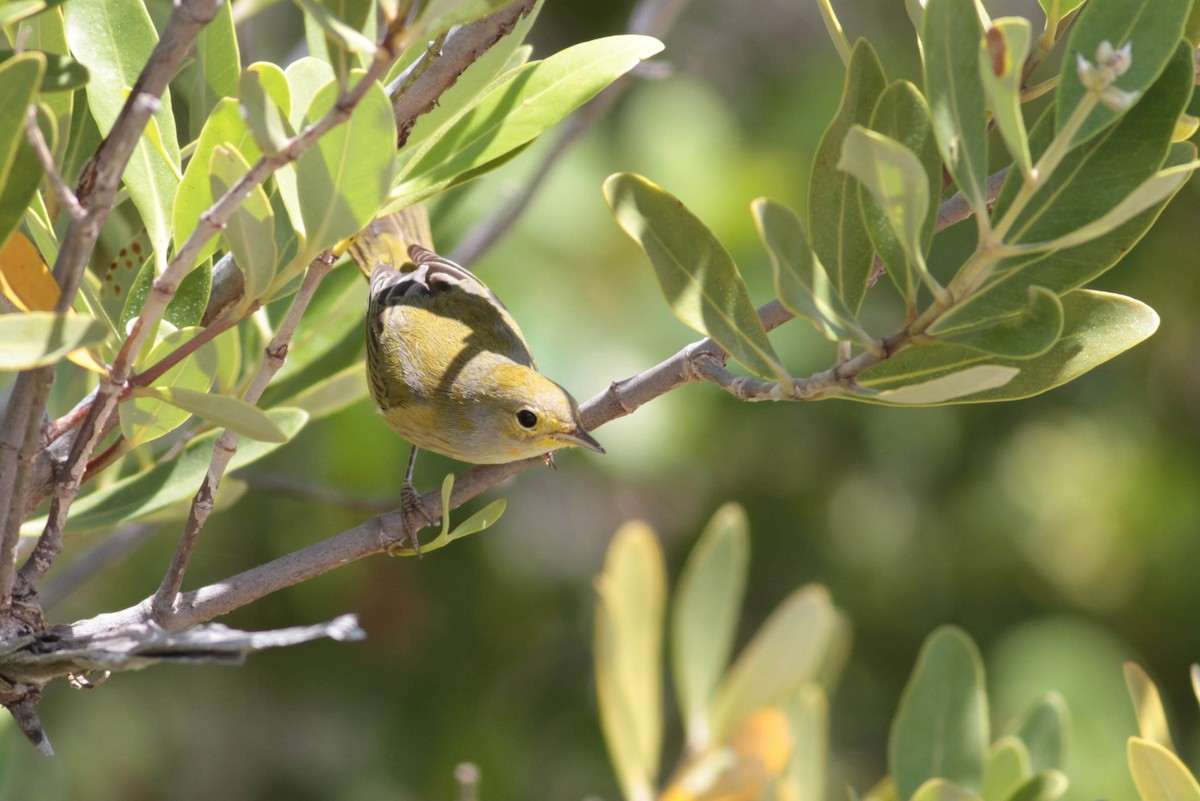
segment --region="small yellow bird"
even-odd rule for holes
[[[475,464],[504,463],[537,456],[550,457],[550,451],[573,446],[604,454],[603,448],[580,424],[578,404],[567,391],[538,372],[519,327],[498,297],[468,270],[430,251],[429,221],[424,207],[419,205],[376,219],[350,242],[349,251],[370,282],[366,322],[367,368],[370,393],[387,423],[413,445],[405,480],[408,493],[418,447]]]

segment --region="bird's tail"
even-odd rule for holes
[[[409,246],[414,244],[432,250],[432,238],[428,213],[423,204],[416,204],[376,219],[349,241],[348,250],[365,276],[370,277],[378,266],[389,267],[394,270],[405,271],[412,269],[414,265],[408,253]]]

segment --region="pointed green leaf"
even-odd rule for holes
[[[793,592],[774,610],[738,657],[722,681],[712,704],[712,741],[721,742],[751,713],[765,706],[777,706],[786,702],[805,684],[814,680],[820,672],[837,631],[836,612],[825,589],[818,586],[809,586]]]
[[[203,392],[211,388],[217,369],[217,354],[215,346],[209,343],[188,356],[161,376],[151,388],[136,388],[132,394],[134,400],[123,402],[118,409],[122,433],[132,448],[143,445],[172,432],[189,420],[193,412],[173,406],[160,394],[159,390],[188,389]],[[157,362],[202,332],[201,328],[193,327],[172,331],[154,346],[142,363],[148,366]]]
[[[776,294],[780,301],[789,311],[812,322],[819,332],[832,341],[851,340],[867,345],[873,345],[870,336],[864,332],[832,285],[824,268],[813,252],[799,217],[789,208],[772,200],[761,198],[752,202],[751,207],[760,236],[771,260]]]
[[[285,74],[279,67],[268,62],[258,62],[248,67],[242,75],[239,86],[239,94],[243,115],[259,147],[264,153],[275,154],[296,134],[288,121],[291,103],[290,91]]]
[[[1031,771],[1038,772],[1048,769],[1061,770],[1064,763],[1066,746],[1066,734],[1068,727],[1068,712],[1064,700],[1056,693],[1050,693],[1030,709],[1015,730],[1016,734],[1028,747]]]
[[[859,208],[858,189],[855,179],[836,166],[841,154],[843,137],[853,124],[868,125],[876,103],[886,86],[886,78],[875,51],[866,40],[859,39],[853,48],[840,109],[822,137],[815,155],[809,185],[809,230],[813,250],[829,274],[834,286],[850,310],[856,313],[865,294],[873,263],[873,249]]]
[[[920,228],[920,250],[924,258],[931,246],[937,214],[937,200],[941,194],[942,164],[932,126],[928,105],[918,89],[907,81],[896,81],[889,85],[879,99],[871,117],[870,128],[896,141],[915,154],[922,168],[921,174],[926,185],[927,211]],[[887,268],[887,273],[903,298],[910,302],[914,311],[923,263],[913,264],[905,250],[900,244],[884,209],[871,193],[860,186],[860,202],[868,232],[874,247]]]
[[[975,790],[981,786],[984,758],[989,736],[988,708],[984,690],[983,666],[975,645],[965,633],[952,627],[941,627],[925,641],[912,675],[905,689],[891,729],[888,759],[890,772],[896,783],[897,796],[902,801],[913,798],[921,786],[930,779],[945,779],[968,790]]]
[[[930,205],[929,184],[923,164],[912,151],[896,140],[855,124],[846,132],[838,168],[854,176],[875,202],[868,211],[882,214],[896,243],[904,255],[904,267],[921,275],[927,274],[924,262],[926,224]],[[868,218],[867,229],[872,227]],[[906,300],[916,299],[906,295]]]
[[[634,241],[638,242],[649,257],[671,309],[680,320],[697,331],[710,337],[735,359],[756,375],[787,381],[788,377],[771,345],[735,263],[714,235],[676,198],[643,177],[630,173],[617,173],[604,182],[604,194],[617,222]]]
[[[977,214],[987,215],[987,117],[984,93],[979,70],[978,44],[983,36],[983,27],[975,3],[964,0],[929,0],[925,9],[922,32],[925,68],[925,93],[929,100],[934,130],[943,161],[967,202]]]
[[[661,42],[650,37],[629,35],[608,37],[570,47],[544,60],[532,62],[498,78],[485,91],[426,139],[401,170],[398,182],[389,199],[388,210],[402,208],[481,174],[480,167],[498,165],[503,157],[528,144],[623,75],[663,48]]]
[[[220,431],[213,431],[189,441],[178,456],[80,497],[73,505],[66,531],[73,532],[101,529],[144,518],[160,512],[192,497],[206,474],[212,457],[213,445]],[[280,447],[279,443],[246,440],[241,442],[227,469],[231,472],[254,462]],[[266,413],[290,440],[307,422],[307,415],[298,409],[276,409]],[[20,532],[25,536],[40,533],[46,522],[45,517],[24,523]],[[186,514],[186,509],[179,509],[179,516]]]
[[[192,51],[194,58],[182,71],[173,84],[174,89],[181,92],[187,108],[188,137],[192,142],[198,138],[210,113],[221,99],[236,96],[241,62],[230,3],[226,2],[219,5],[216,16],[199,33]]]
[[[990,357],[978,351],[958,345],[941,344],[913,347],[861,373],[858,382],[861,386],[876,390],[886,390],[924,382],[982,364],[1019,369],[1020,374],[1004,385],[968,396],[956,398],[954,402],[981,402],[1019,399],[1039,394],[1072,380],[1148,338],[1158,328],[1158,315],[1145,304],[1128,297],[1089,290],[1075,290],[1061,297],[1064,316],[1063,333],[1050,351],[1036,358],[1019,360]],[[888,396],[853,395],[853,399],[889,403]]]
[[[498,521],[506,509],[506,499],[497,499],[469,517],[457,526],[447,535],[447,539],[451,542],[487,529]]]
[[[244,276],[244,298],[252,301],[263,296],[273,280],[278,259],[274,237],[275,221],[271,204],[262,186],[258,185],[231,216],[222,231],[222,236]],[[250,165],[233,146],[219,146],[212,151],[210,183],[214,197],[222,195],[249,171]]]
[[[726,504],[717,511],[694,547],[681,575],[672,610],[671,642],[673,674],[691,753],[699,753],[710,745],[712,733],[709,708],[713,693],[728,663],[741,607],[749,556],[748,525],[744,510],[736,504]]]
[[[158,385],[139,390],[136,394],[157,398],[217,425],[258,441],[282,443],[288,441],[288,436],[265,412],[239,398],[200,391],[177,386],[163,387]]]
[[[1192,774],[1176,755],[1159,743],[1133,737],[1128,741],[1128,759],[1134,782],[1143,801],[1198,801],[1200,797],[1200,786]]]
[[[1056,129],[1061,129],[1087,93],[1080,77],[1077,59],[1081,57],[1095,66],[1098,47],[1105,40],[1118,49],[1132,42],[1131,62],[1127,71],[1116,79],[1115,87],[1121,91],[1143,93],[1154,83],[1174,54],[1182,36],[1192,0],[1091,0],[1084,7],[1072,26],[1062,62],[1056,107]],[[1099,102],[1072,137],[1073,145],[1085,141],[1114,123],[1129,109],[1116,110]]]
[[[1013,736],[1008,736],[996,741],[989,750],[984,767],[980,795],[984,801],[1008,801],[1013,792],[1031,776],[1030,759],[1027,747],[1021,739]]]
[[[963,345],[1005,358],[1024,359],[1041,355],[1052,347],[1063,331],[1063,308],[1056,294],[1049,290],[1036,286],[1028,288],[1028,305],[1016,314],[987,321],[976,326],[946,331],[936,323],[928,331],[944,343]]]
[[[981,40],[979,54],[979,70],[988,103],[997,127],[1011,155],[1022,172],[1028,176],[1032,167],[1032,160],[1021,107],[1021,81],[1032,38],[1031,23],[1027,19],[1019,17],[1007,17],[994,21]]]
[[[1032,776],[1014,791],[1008,801],[1055,801],[1065,793],[1068,783],[1066,776],[1056,770],[1043,770]]]
[[[99,343],[107,337],[109,330],[101,321],[82,315],[58,315],[51,312],[19,312],[0,314],[0,370],[9,371],[24,370],[55,363],[72,350]]]
[[[661,704],[662,636],[666,578],[662,554],[653,532],[643,523],[628,523],[617,532],[609,547],[603,572],[596,580],[598,599],[595,618],[594,649],[597,697],[603,732],[625,798],[649,798],[658,772],[662,733]]]
[[[134,86],[158,39],[154,26],[141,0],[74,0],[64,5],[67,36],[73,56],[90,68],[91,78],[86,87],[88,103],[102,135],[108,134],[125,102],[128,91]],[[160,265],[164,265],[172,231],[172,209],[179,183],[180,156],[170,92],[161,96],[159,107],[134,150],[123,175],[124,184],[146,227]],[[152,139],[155,129],[159,140],[157,146]]]
[[[1126,662],[1124,666],[1124,676],[1137,716],[1139,733],[1142,738],[1159,744],[1171,751],[1175,751],[1160,694],[1155,684],[1141,667],[1133,662]]]
[[[79,88],[87,83],[89,76],[87,67],[65,54],[51,53],[28,47],[23,53],[27,57],[37,52],[45,58],[45,72],[40,87],[40,92],[47,93],[69,91]],[[0,66],[17,55],[12,49],[0,48]],[[10,93],[15,88],[5,87]]]
[[[295,165],[299,194],[299,204],[306,234],[304,254],[296,260],[300,270],[321,251],[358,232],[375,216],[387,196],[393,177],[396,131],[392,108],[382,87],[376,82],[366,92],[350,119],[334,128],[300,156]],[[314,97],[307,114],[308,123],[316,122],[332,109],[338,97],[337,82],[330,82]],[[278,290],[294,277],[298,269],[283,271],[277,278],[273,289]]]
[[[1138,105],[1138,110],[1068,154],[1044,186],[1034,194],[1006,235],[1006,244],[1016,245],[1052,241],[1104,216],[1167,163],[1167,168],[1185,164],[1194,158],[1195,148],[1189,143],[1170,144],[1175,123],[1191,95],[1195,68],[1190,49],[1181,46],[1174,61]],[[1148,229],[1165,205],[1164,200],[1105,235],[1073,248],[1002,259],[982,285],[942,320],[945,327],[957,327],[1003,316],[1025,305],[1029,285],[1043,286],[1060,295],[1095,278],[1120,260]],[[1053,116],[1048,112],[1035,126],[1030,137],[1035,161],[1049,144],[1053,134]],[[996,203],[994,219],[1004,218],[1022,180],[1016,171],[1012,171]]]

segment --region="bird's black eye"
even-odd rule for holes
[[[517,419],[520,425],[527,429],[531,429],[537,424],[538,420],[537,415],[533,412],[527,409],[523,409],[517,413]]]

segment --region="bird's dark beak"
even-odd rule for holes
[[[605,453],[604,448],[586,431],[581,427],[576,427],[575,431],[560,433],[557,438],[566,445],[580,447],[601,454]]]

